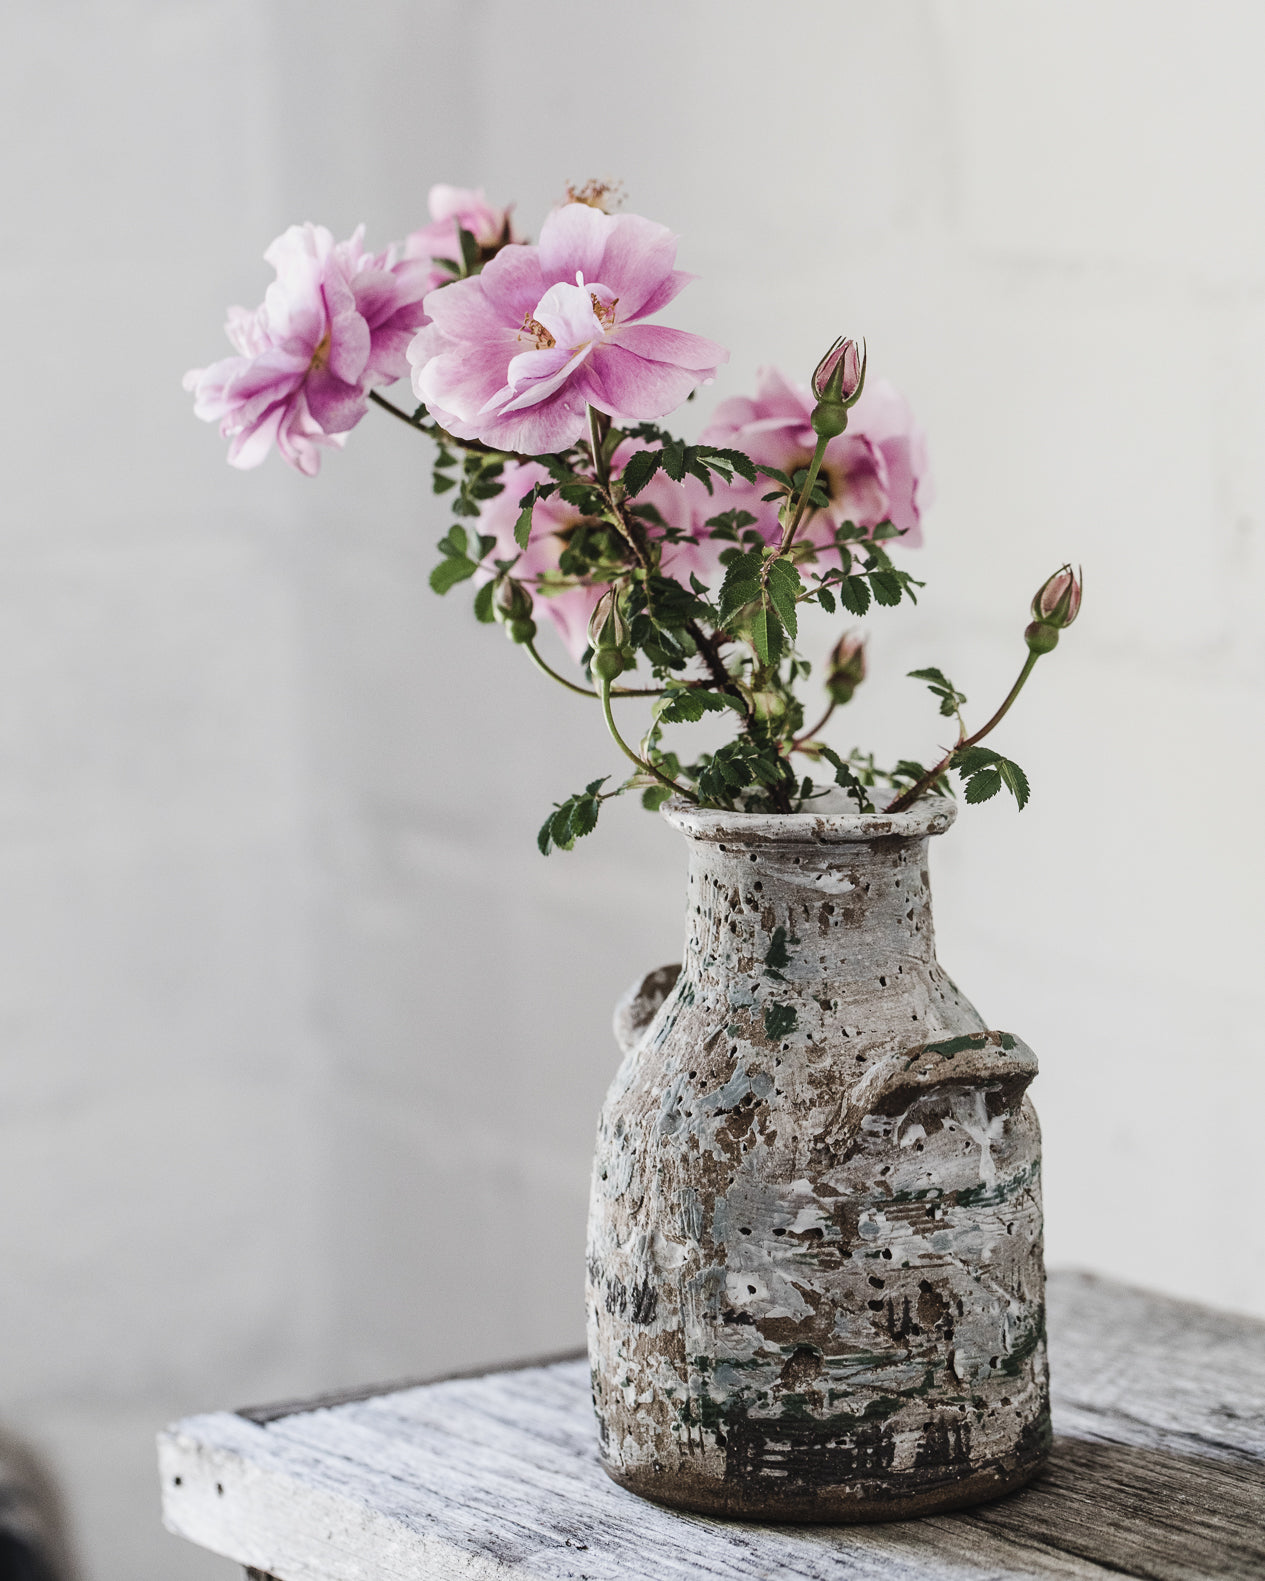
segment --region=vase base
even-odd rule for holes
[[[884,1489],[881,1479],[865,1479],[858,1482],[806,1490],[798,1496],[785,1488],[753,1487],[734,1482],[718,1482],[647,1467],[621,1469],[602,1460],[603,1469],[618,1485],[653,1502],[678,1509],[724,1518],[770,1523],[856,1524],[899,1521],[966,1508],[994,1501],[1024,1487],[1045,1467],[1049,1452],[1043,1447],[1038,1453],[1002,1463],[997,1462],[958,1478]]]

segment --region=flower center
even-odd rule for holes
[[[556,345],[555,337],[534,317],[530,313],[525,313],[520,333],[520,339],[524,334],[531,339],[538,350],[550,349]]]
[[[332,330],[328,327],[325,334],[312,353],[311,366],[315,368],[324,368],[328,361],[331,348],[332,336]]]
[[[604,329],[609,330],[614,326],[615,318],[615,311],[619,298],[612,298],[609,303],[603,303],[595,292],[590,292],[590,299],[594,314]]]

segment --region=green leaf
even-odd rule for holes
[[[820,587],[817,592],[817,599],[821,606],[830,614],[834,614],[836,610],[836,600],[834,595],[827,587]]]
[[[660,454],[662,468],[672,480],[679,483],[684,480],[686,465],[686,447],[682,441],[673,440],[664,446]]]
[[[621,476],[627,498],[633,498],[642,491],[663,463],[663,451],[638,451],[632,456],[624,467]]]
[[[774,663],[781,653],[781,627],[777,616],[770,604],[761,603],[749,619],[749,628],[752,642],[761,663],[766,667]]]
[[[474,272],[479,262],[481,251],[478,241],[471,232],[462,227],[458,226],[458,233],[464,274],[469,275]]]
[[[871,599],[870,588],[864,577],[858,575],[848,577],[839,584],[840,601],[849,612],[858,617],[864,616],[870,607]]]
[[[941,699],[939,712],[945,717],[953,717],[967,700],[966,696],[958,691],[951,681],[936,666],[907,672],[909,677],[926,681],[932,693]]]
[[[965,792],[965,801],[969,804],[976,804],[990,799],[998,793],[1002,786],[1002,777],[996,768],[987,768],[978,772],[967,781]]]
[[[477,568],[476,563],[466,557],[453,555],[442,560],[430,573],[429,584],[436,593],[443,595],[457,584],[473,576]]]
[[[774,559],[767,564],[767,589],[770,600],[777,615],[793,642],[797,637],[797,614],[796,603],[803,586],[800,574],[796,567],[786,559]]]
[[[833,749],[822,745],[820,749],[820,756],[835,768],[835,782],[847,791],[848,795],[857,802],[858,810],[862,812],[874,812],[874,808],[865,786],[852,769]]]
[[[514,538],[519,549],[525,551],[529,545],[532,523],[533,508],[535,501],[534,491],[527,498],[521,509],[515,525]]]
[[[761,594],[760,573],[763,562],[763,549],[754,549],[743,553],[735,554],[731,551],[718,599],[718,611],[722,624],[740,609],[759,598]]]
[[[1030,797],[1030,787],[1026,775],[1019,765],[1006,758],[999,758],[998,769],[1004,783],[1014,796],[1019,810],[1023,809]]]
[[[439,540],[438,547],[444,554],[461,557],[468,556],[469,546],[469,537],[464,527],[454,524],[443,538]]]
[[[576,801],[571,815],[570,830],[572,840],[586,836],[596,827],[600,810],[600,802],[596,796],[588,795]]]
[[[900,603],[904,590],[899,576],[889,570],[870,573],[869,581],[876,601],[881,605],[891,607]]]
[[[641,801],[642,807],[649,811],[657,811],[674,794],[668,787],[657,784],[647,788],[642,792]]]
[[[954,756],[951,766],[963,776],[968,777],[999,761],[999,755],[990,748],[977,745],[959,751]]]
[[[441,494],[457,486],[457,479],[445,473],[436,470],[433,476],[433,493]]]
[[[772,1041],[778,1041],[794,1031],[798,1023],[798,1013],[794,1006],[775,1004],[766,1004],[763,1013],[763,1024],[766,1037]]]
[[[663,723],[697,722],[705,712],[724,712],[728,703],[735,701],[698,688],[671,688],[655,709],[656,717]]]
[[[493,601],[495,592],[495,582],[487,581],[478,588],[474,600],[474,612],[477,620],[482,623],[494,623]]]

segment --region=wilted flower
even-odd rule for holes
[[[415,391],[441,425],[458,438],[474,439],[511,452],[539,454],[561,450],[582,436],[588,404],[622,422],[657,418],[674,409],[698,384],[709,381],[728,354],[715,343],[689,333],[641,322],[667,305],[691,278],[673,267],[677,240],[666,228],[634,215],[610,216],[581,202],[555,209],[543,225],[538,246],[518,244],[503,248],[479,274],[431,293],[425,305],[434,320],[409,349]]]
[[[499,208],[489,204],[482,189],[464,189],[438,183],[429,190],[428,201],[431,223],[409,234],[405,243],[405,254],[411,258],[461,260],[461,252],[458,228],[464,229],[471,234],[482,251],[490,252],[515,240],[511,222],[512,206]]]
[[[417,260],[398,259],[393,250],[374,255],[363,250],[363,227],[339,244],[323,226],[291,226],[263,255],[277,273],[259,309],[230,308],[226,330],[239,355],[186,374],[183,387],[195,393],[195,415],[219,423],[223,434],[231,439],[228,460],[242,469],[259,465],[274,442],[290,465],[311,476],[319,469],[319,446],[337,445],[366,412],[369,389],[394,382],[407,371],[406,349],[418,327],[427,321],[421,302],[433,280],[429,267]]]
[[[870,381],[850,411],[848,432],[832,439],[826,448],[820,478],[830,503],[801,530],[800,539],[820,546],[831,543],[836,528],[847,521],[869,529],[888,519],[904,533],[901,544],[914,547],[921,543],[920,518],[929,491],[924,439],[905,401],[887,381]],[[775,370],[763,369],[755,398],[735,398],[721,402],[702,438],[705,443],[738,448],[760,463],[790,473],[808,466],[817,440],[812,425],[814,398],[808,390],[795,387]],[[751,512],[767,542],[774,543],[782,536],[776,504],[761,501],[769,486],[763,479],[757,486],[737,485],[727,491],[727,502]]]
[[[842,706],[850,701],[857,687],[866,676],[865,639],[854,633],[845,633],[839,640],[828,657],[824,684],[828,695],[834,704]]]

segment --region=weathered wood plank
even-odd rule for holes
[[[650,1506],[609,1482],[597,1464],[586,1366],[580,1361],[437,1383],[255,1419],[224,1413],[179,1423],[161,1440],[165,1514],[171,1529],[263,1573],[289,1581],[501,1581],[513,1575],[551,1581],[754,1581],[775,1576],[790,1581],[997,1581],[1004,1576],[1094,1578],[1123,1574],[1163,1581],[1265,1577],[1265,1326],[1079,1276],[1051,1280],[1051,1330],[1057,1443],[1050,1469],[1032,1488],[983,1509],[896,1525],[856,1528],[780,1528],[710,1520]]]

